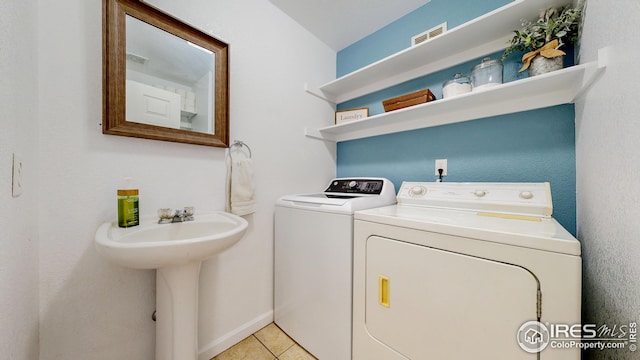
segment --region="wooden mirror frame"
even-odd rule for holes
[[[214,38],[138,0],[103,0],[103,133],[107,134],[220,147],[229,147],[229,86],[228,63],[228,44]],[[126,68],[126,33],[125,22],[126,14],[211,51],[215,54],[214,85],[214,134],[203,133],[126,121],[126,98],[125,94]]]

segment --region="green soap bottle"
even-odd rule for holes
[[[126,179],[127,184],[126,188],[117,190],[118,208],[118,226],[125,228],[139,225],[139,189],[133,189],[130,185],[130,180]]]

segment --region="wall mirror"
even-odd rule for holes
[[[108,134],[222,147],[228,147],[229,110],[228,49],[227,44],[168,15],[140,1],[134,0],[103,0],[103,133]]]

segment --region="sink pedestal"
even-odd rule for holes
[[[198,300],[199,274],[202,262],[198,261],[188,264],[157,268],[156,291],[156,360],[197,360],[198,356]]]
[[[248,221],[236,215],[220,211],[201,215],[191,221],[168,224],[159,224],[156,218],[142,218],[139,226],[128,228],[120,228],[117,222],[103,223],[96,232],[95,245],[99,253],[109,260],[122,266],[137,269],[157,269],[156,292],[156,360],[198,360],[198,300],[199,274],[202,261],[218,254],[237,243],[247,230]]]

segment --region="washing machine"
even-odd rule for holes
[[[351,360],[353,217],[354,211],[393,204],[397,201],[393,183],[384,178],[338,178],[332,180],[324,191],[316,193],[284,196],[277,200],[275,208],[274,311],[274,321],[279,327],[299,344],[320,360]]]
[[[540,359],[545,360],[580,359],[580,352],[578,348],[581,316],[581,252],[579,242],[552,217],[552,201],[549,183],[437,183],[403,182],[397,196],[397,205],[359,211],[354,215],[353,360],[412,360],[435,359],[460,360],[476,359],[495,360]],[[559,331],[570,327],[578,334]]]

